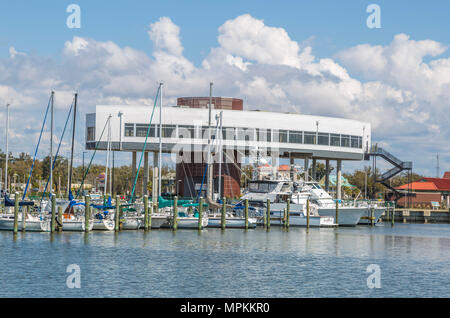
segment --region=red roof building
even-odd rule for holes
[[[412,199],[413,207],[418,207],[423,208],[432,206],[431,202],[439,202],[443,207],[444,205],[447,209],[450,205],[450,172],[445,172],[443,178],[431,178],[425,177],[418,181],[396,187],[397,190],[407,190],[409,187],[415,195]],[[405,202],[406,198],[402,196],[397,202],[397,206],[403,206]]]

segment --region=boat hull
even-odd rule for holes
[[[339,226],[356,226],[360,220],[361,216],[365,213],[367,208],[361,207],[339,207],[338,214],[338,222],[337,222]],[[320,216],[335,217],[336,215],[336,208],[332,207],[328,208],[318,207],[318,213]]]
[[[366,211],[361,218],[358,223],[359,224],[363,225],[367,225],[371,224],[370,215],[371,215],[370,208],[366,208]],[[378,208],[374,208],[374,224],[376,224],[379,220],[385,211],[387,209],[383,207],[376,207]]]
[[[106,219],[98,219],[93,221],[93,230],[112,231],[115,229],[115,224],[114,220]]]
[[[228,228],[245,228],[245,218],[239,217],[226,217],[225,222],[225,227]],[[221,217],[209,217],[208,219],[208,223],[207,227],[216,228],[221,228]],[[255,228],[257,224],[257,219],[255,218],[248,218],[248,228]]]
[[[50,232],[51,226],[50,221],[48,220],[27,220],[25,225],[25,229],[26,231],[37,232]],[[11,231],[15,230],[14,229],[14,219],[8,218],[0,218],[0,230]],[[22,231],[23,229],[23,224],[22,220],[18,220],[18,231]]]
[[[78,232],[85,231],[85,221],[83,220],[63,220],[62,229],[64,231],[73,231]],[[88,229],[90,231],[93,229],[94,223],[92,220],[89,222]]]

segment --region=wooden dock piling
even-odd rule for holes
[[[179,197],[175,196],[173,202],[173,219],[172,228],[175,232],[177,230],[178,222],[178,205],[177,207],[178,202],[178,198]]]
[[[13,229],[15,235],[18,231],[18,223],[19,205],[19,195],[16,191],[15,196],[14,214],[14,218]]]
[[[286,227],[289,228],[290,222],[289,216],[290,214],[290,199],[288,199],[287,202],[287,206],[286,210],[287,208],[286,215]]]
[[[339,203],[337,199],[336,200],[336,205],[335,220],[335,224],[338,225],[339,225]]]
[[[147,231],[148,231],[149,227],[148,226],[149,211],[148,204],[148,195],[144,195],[144,201],[143,199],[144,207],[144,230]]]
[[[85,232],[89,232],[89,228],[90,214],[90,197],[91,196],[87,195],[85,197]]]
[[[226,226],[226,197],[224,197],[223,200],[223,202],[221,214],[221,229],[224,230],[225,230]]]
[[[28,207],[27,206],[23,206],[22,209],[22,232],[25,232],[26,230],[26,221],[27,211]]]
[[[244,211],[245,223],[245,230],[248,230],[248,207],[249,207],[248,203],[248,199],[245,199],[245,207]]]
[[[202,222],[203,206],[203,197],[200,197],[199,199],[198,214],[199,212],[198,219],[198,229],[199,231],[202,230]]]
[[[374,224],[374,208],[372,208],[374,207],[370,208],[370,215],[371,225],[373,228]]]
[[[51,194],[51,233],[55,232],[56,224],[56,195],[52,193]]]
[[[267,228],[269,231],[270,227],[271,220],[270,207],[270,199],[267,199],[267,212],[266,210],[267,214]]]
[[[392,211],[391,225],[394,226],[395,222],[395,208],[393,208]]]
[[[120,230],[120,200],[118,195],[116,195],[116,199],[115,202],[116,206],[115,213],[115,232],[121,231]]]
[[[310,226],[310,208],[309,199],[307,199],[306,204],[306,226],[308,230]]]
[[[58,232],[62,232],[63,228],[63,217],[62,206],[58,206],[58,221],[59,223],[58,228]]]

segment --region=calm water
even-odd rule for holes
[[[273,226],[269,233],[261,229],[245,231],[236,229],[227,230],[223,233],[218,229],[204,230],[201,234],[191,230],[180,230],[176,233],[166,230],[155,230],[148,233],[131,231],[118,233],[64,233],[51,236],[47,233],[19,233],[14,241],[12,232],[0,232],[0,297],[450,297],[450,225],[397,224],[394,228],[387,224],[371,228],[365,227],[330,229],[316,229],[292,228],[287,232]],[[81,271],[81,289],[69,289],[66,285],[66,269],[69,264],[79,264]],[[368,289],[366,282],[368,275],[366,269],[369,264],[379,264],[381,271],[381,289]]]

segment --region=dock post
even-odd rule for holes
[[[306,204],[306,225],[307,229],[309,229],[310,223],[310,208],[309,199],[307,199]]]
[[[22,232],[25,232],[26,230],[26,220],[28,207],[27,206],[23,206],[22,211]]]
[[[58,232],[61,232],[62,231],[63,223],[63,219],[62,206],[58,206],[58,219],[60,226],[58,226]]]
[[[270,203],[271,203],[270,199],[267,199],[267,225],[266,223],[268,231],[270,228],[271,219],[270,208]]]
[[[85,197],[85,232],[89,232],[89,228],[90,214],[90,197],[91,196],[87,195]]]
[[[178,220],[177,221],[178,215],[178,208],[177,203],[178,205],[178,198],[179,197],[175,196],[173,202],[173,217],[172,228],[175,232],[177,230],[177,226]]]
[[[245,199],[245,211],[244,209],[245,217],[245,228],[247,231],[248,227],[248,199]]]
[[[372,228],[374,225],[374,209],[373,206],[370,210],[370,214],[371,224]]]
[[[51,210],[51,233],[55,232],[56,222],[55,223],[56,213],[56,195],[52,193],[51,194],[51,205],[52,203]]]
[[[144,201],[143,199],[144,207],[144,230],[147,231],[148,231],[148,214],[149,210],[148,205],[148,195],[144,195]]]
[[[115,232],[118,232],[120,229],[120,200],[118,195],[116,195],[116,200],[115,200],[116,205],[115,214]]]
[[[286,226],[286,208],[284,208],[283,210],[283,214],[282,225],[284,229]]]
[[[338,219],[339,217],[339,203],[337,199],[336,200],[336,208],[335,219],[335,223],[338,227],[339,225]]]
[[[288,199],[287,202],[286,220],[286,227],[289,228],[289,222],[290,206],[290,199]]]
[[[223,200],[222,210],[221,217],[221,229],[224,230],[225,230],[226,226],[226,197],[224,197]]]
[[[267,212],[265,212],[267,211],[263,212],[263,225],[264,229],[267,229]]]
[[[391,225],[394,226],[395,220],[395,206],[392,210],[392,214]]]
[[[199,200],[198,213],[199,211],[198,220],[198,229],[199,231],[202,230],[202,221],[203,205],[203,197],[200,197]]]
[[[19,204],[19,195],[16,191],[15,196],[14,214],[14,218],[13,229],[15,235],[18,231],[18,222]]]

